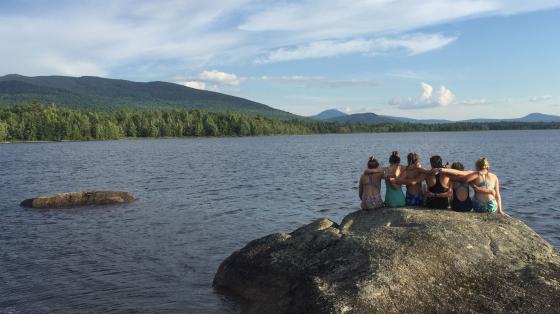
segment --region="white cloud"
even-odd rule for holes
[[[489,101],[487,99],[483,98],[479,99],[470,99],[464,100],[458,103],[459,105],[470,106],[479,106],[488,105],[489,103]]]
[[[551,95],[543,95],[539,96],[535,96],[530,98],[529,101],[532,102],[542,102],[547,101],[552,99],[554,97]]]
[[[432,86],[423,82],[421,83],[422,93],[420,96],[413,98],[395,98],[389,101],[390,105],[396,106],[401,109],[417,109],[439,107],[445,107],[451,104],[455,99],[455,95],[448,89],[444,86],[440,86],[435,92]]]
[[[399,71],[394,71],[386,74],[389,76],[400,78],[417,80],[422,78],[428,75],[422,75],[413,71],[407,70],[397,70]]]
[[[180,75],[176,75],[173,79],[177,84],[179,84],[198,89],[213,90],[219,90],[225,87],[229,87],[228,91],[234,91],[230,88],[239,86],[241,82],[244,78],[241,78],[234,74],[220,71],[216,70],[204,70],[197,75],[192,77]]]
[[[370,42],[362,39],[352,39],[354,40],[342,41],[319,41],[291,48],[279,48],[269,53],[266,57],[256,60],[256,64],[272,63],[277,62],[316,58],[329,57],[344,54],[355,53],[360,52],[364,53],[369,51]]]
[[[337,56],[347,54],[358,53],[374,55],[388,53],[394,51],[399,51],[409,55],[414,55],[423,53],[446,46],[456,40],[457,36],[447,36],[439,34],[432,34],[416,33],[393,38],[383,37],[372,39],[355,39],[339,41],[334,41],[330,40],[314,42],[307,44],[289,48],[285,47],[277,49],[269,53],[264,57],[256,60],[257,64],[280,62],[305,59],[312,59]]]
[[[60,56],[54,55],[45,55],[36,60],[30,61],[35,63],[46,70],[54,71],[55,73],[63,75],[76,76],[84,75],[101,76],[105,75],[106,73],[104,69],[96,64],[91,62],[85,61],[66,59]]]
[[[18,73],[32,75],[59,74],[86,75],[104,75],[133,78],[138,80],[165,79],[186,71],[201,71],[210,67],[220,67],[227,63],[246,64],[259,57],[262,63],[326,57],[356,53],[364,54],[399,53],[414,55],[441,48],[456,40],[456,36],[437,34],[413,34],[420,29],[444,23],[487,16],[505,15],[559,7],[560,1],[546,0],[433,0],[417,1],[391,0],[313,0],[298,2],[265,2],[254,0],[234,0],[188,1],[170,0],[156,2],[147,0],[93,1],[36,1],[24,6],[4,6],[0,15],[0,41],[7,44],[0,49],[0,69],[5,73]]]
[[[237,86],[240,84],[240,78],[233,74],[223,72],[215,70],[209,71],[204,71],[199,74],[198,78],[201,80],[214,83],[226,85]]]
[[[206,84],[205,82],[195,81],[185,81],[187,82],[178,83],[185,86],[197,89],[201,89],[202,90],[206,89]]]
[[[415,55],[427,52],[433,50],[439,49],[451,43],[458,38],[455,36],[446,36],[439,34],[430,34],[419,33],[415,34],[410,34],[395,38],[381,38],[376,40],[375,42],[380,49],[377,49],[382,52],[393,49],[403,49],[410,55]],[[374,53],[376,52],[374,47]]]
[[[322,76],[310,76],[296,75],[274,76],[265,76],[267,75],[256,78],[252,78],[255,79],[265,81],[274,81],[295,84],[301,84],[306,86],[323,87],[333,88],[361,86],[365,87],[372,86],[377,86],[381,84],[380,80],[364,79],[358,79],[342,80],[330,79],[326,77]]]

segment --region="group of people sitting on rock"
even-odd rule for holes
[[[419,161],[419,155],[415,153],[409,153],[407,157],[407,166],[401,165],[401,159],[398,151],[394,151],[389,158],[389,166],[381,169],[379,161],[370,155],[368,162],[368,168],[361,177],[359,184],[359,193],[362,209],[368,210],[385,207],[422,206],[432,209],[451,209],[457,211],[466,212],[470,211],[492,213],[497,212],[503,216],[507,216],[503,210],[501,200],[499,180],[497,176],[489,171],[491,166],[486,158],[481,158],[475,162],[476,171],[465,171],[462,162],[453,162],[450,170],[444,165],[441,157],[437,155],[430,157],[431,170],[422,167]],[[385,180],[386,188],[385,201],[381,196],[381,180]],[[402,189],[402,185],[406,185],[406,197]],[[474,189],[474,195],[471,199],[470,188]]]

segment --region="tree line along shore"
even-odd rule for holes
[[[463,122],[440,124],[387,123],[381,124],[353,124],[300,119],[283,120],[230,112],[210,112],[198,110],[137,110],[127,109],[110,112],[95,112],[35,104],[27,104],[0,108],[0,142],[11,141],[58,141],[105,140],[126,138],[163,137],[239,136],[287,135],[342,133],[397,132],[468,131],[502,130],[560,129],[560,122],[507,122],[469,123]]]

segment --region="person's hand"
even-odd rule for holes
[[[498,212],[502,218],[511,218],[511,216],[506,213],[502,210],[499,210]]]
[[[475,192],[477,192],[489,194],[493,196],[494,197],[496,197],[497,192],[495,189],[491,190],[484,186],[480,186],[473,184],[471,186]]]
[[[396,182],[396,181],[395,177],[389,177],[388,179],[391,184],[395,184]]]
[[[477,184],[471,184],[471,186],[475,192],[483,192],[487,193],[488,191],[488,189],[484,187],[476,185]]]

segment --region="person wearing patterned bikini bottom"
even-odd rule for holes
[[[368,210],[382,208],[384,204],[380,194],[381,179],[384,177],[384,172],[382,171],[369,174],[364,173],[360,178],[359,183],[359,196],[361,200],[361,209]],[[368,160],[368,169],[374,170],[379,168],[379,162],[371,155]]]

